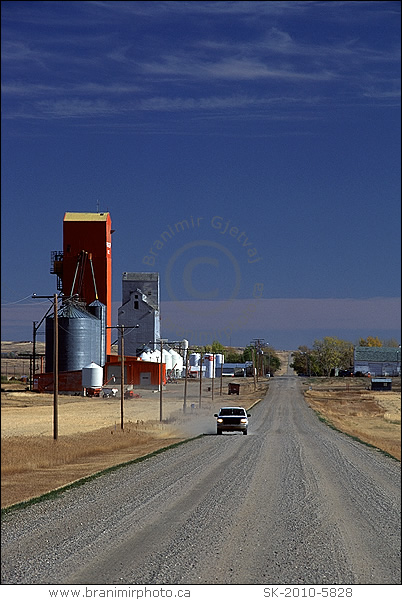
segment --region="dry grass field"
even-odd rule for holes
[[[302,383],[306,386],[305,397],[310,407],[317,411],[321,417],[338,429],[386,452],[401,461],[401,392],[400,379],[394,378],[393,383],[393,391],[375,392],[367,389],[368,380],[364,378],[344,379],[312,379]]]
[[[223,390],[223,395],[219,397],[219,384],[214,386],[214,402],[210,383],[203,384],[201,408],[199,404],[199,382],[189,381],[186,414],[183,414],[183,383],[166,385],[163,394],[163,421],[160,423],[160,395],[151,391],[139,390],[140,397],[124,401],[124,428],[120,429],[120,398],[87,398],[63,395],[59,396],[59,436],[57,441],[53,440],[53,395],[27,392],[17,381],[2,385],[2,438],[1,442],[2,462],[1,504],[2,508],[36,497],[113,466],[131,461],[203,433],[213,433],[215,422],[212,414],[223,404],[242,404],[247,408],[266,395],[268,382],[259,383],[255,391],[253,381],[241,379],[241,396],[228,396],[226,381]]]

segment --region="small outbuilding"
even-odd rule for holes
[[[371,390],[380,391],[391,391],[392,389],[392,379],[390,378],[372,378],[371,381]]]

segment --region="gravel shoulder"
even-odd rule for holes
[[[267,397],[252,409],[249,435],[228,434],[221,436],[207,435],[138,464],[127,466],[49,500],[6,515],[2,524],[2,583],[18,584],[303,584],[400,584],[400,463],[327,427],[304,402],[297,377],[285,377],[273,380]]]

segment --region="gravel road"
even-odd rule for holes
[[[2,583],[15,584],[400,584],[400,463],[333,430],[321,423],[304,402],[297,377],[279,377],[272,380],[267,397],[252,409],[249,434],[207,435],[140,463],[125,467],[61,494],[57,497],[6,515],[2,524]]]

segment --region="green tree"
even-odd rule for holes
[[[293,360],[291,367],[299,374],[321,376],[330,376],[332,370],[337,368],[342,369],[350,368],[353,363],[353,343],[333,337],[324,337],[323,340],[315,340],[312,350],[306,346],[299,346],[298,350],[292,354]]]
[[[292,355],[293,361],[290,366],[295,370],[297,374],[310,375],[318,375],[315,357],[313,351],[305,345],[301,345]]]
[[[324,376],[330,376],[332,370],[336,368],[343,369],[348,368],[351,366],[353,359],[353,345],[349,342],[333,337],[323,337],[323,340],[314,340],[313,348],[318,365]]]
[[[259,349],[261,353],[254,355],[254,361],[258,357],[259,372],[260,372],[261,367],[266,375],[268,373],[273,374],[280,368],[281,364],[280,360],[273,347],[266,345]],[[243,353],[243,362],[249,361],[253,361],[253,354],[256,350],[254,346],[247,346]]]
[[[211,352],[215,354],[224,354],[225,350],[225,348],[221,343],[216,340],[214,340],[211,346]]]
[[[243,358],[244,362],[249,361],[253,361],[253,355],[254,347],[250,346],[247,346],[244,350],[243,354]]]
[[[274,350],[270,349],[264,359],[265,374],[266,373],[273,374],[280,369],[281,365],[281,362],[278,356]]]
[[[233,348],[227,348],[225,351],[225,362],[230,363],[242,363],[244,362],[243,353],[236,352]]]

